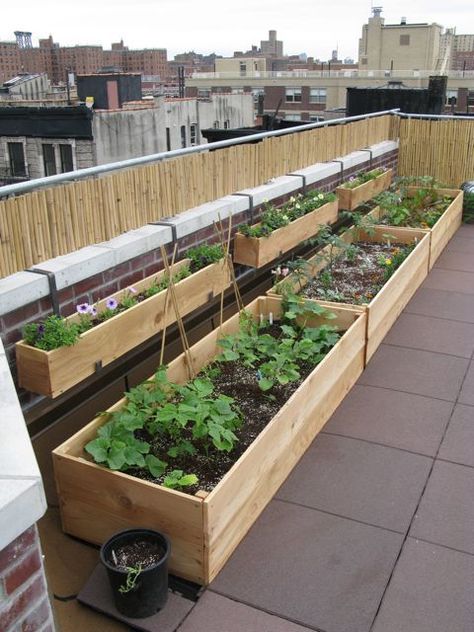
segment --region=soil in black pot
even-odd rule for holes
[[[110,563],[114,565],[118,569],[126,571],[128,568],[140,566],[142,570],[150,567],[156,564],[164,557],[165,553],[164,548],[157,543],[146,540],[137,540],[119,546],[112,550]]]

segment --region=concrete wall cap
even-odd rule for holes
[[[115,266],[116,262],[115,258],[116,254],[113,249],[101,246],[94,245],[85,247],[71,253],[54,258],[31,267],[53,272],[55,274],[57,290],[60,290],[102,272],[107,269]]]
[[[32,302],[45,297],[49,294],[49,284],[46,277],[35,273],[25,271],[21,271],[0,279],[0,316],[20,308],[26,304],[25,300],[27,297],[27,303]]]
[[[249,209],[249,200],[244,197],[229,195],[193,208],[183,212],[176,216],[165,220],[176,228],[176,236],[179,239],[202,229],[213,225],[214,221],[218,221],[219,217],[223,220]]]
[[[0,405],[2,409],[2,422],[0,429],[0,551],[40,518],[46,510],[46,501],[41,476],[13,381],[3,345],[0,339]]]

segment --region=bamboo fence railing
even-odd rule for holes
[[[451,187],[459,187],[464,181],[474,179],[474,120],[458,119],[440,119],[425,120],[413,118],[403,118],[400,122],[400,138],[398,168],[399,175],[422,176],[429,175],[435,178],[441,183]]]
[[[375,143],[397,137],[397,117],[386,115],[266,139],[259,143],[238,145],[212,152],[205,152],[122,171],[98,178],[92,178],[36,191],[0,201],[0,276],[3,277],[56,256],[68,253],[85,246],[110,239],[124,232],[167,216],[173,216],[185,210],[242,189],[259,185],[273,178],[318,162],[324,162]]]

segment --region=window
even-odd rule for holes
[[[190,126],[190,145],[193,146],[197,144],[197,124],[193,122]]]
[[[11,175],[15,177],[18,176],[23,177],[27,177],[26,169],[26,165],[25,161],[23,144],[20,142],[9,142],[8,147],[9,159]]]
[[[65,144],[61,144],[59,147],[60,153],[61,171],[62,173],[72,171],[74,170],[73,161],[72,149],[71,145]]]
[[[324,120],[324,117],[319,116],[315,115],[310,115],[309,118],[310,122],[319,122]]]
[[[166,127],[166,143],[167,151],[171,151],[171,145],[170,132],[170,128],[168,127]]]
[[[286,88],[286,102],[301,102],[302,98],[301,97],[301,88]]]
[[[43,161],[44,169],[45,176],[49,176],[57,174],[54,147],[52,144],[42,144],[43,157]]]
[[[204,98],[209,99],[211,96],[211,89],[209,88],[201,88],[200,90],[199,88],[197,94],[198,98]]]
[[[402,34],[401,36],[400,34],[400,45],[406,45],[406,46],[410,45],[410,35],[406,34]]]
[[[213,125],[214,129],[219,129],[220,125],[219,120],[215,120]]]
[[[309,102],[312,103],[326,103],[326,99],[327,95],[326,88],[310,88]]]
[[[224,129],[229,129],[230,127],[230,120],[228,119],[224,121]]]
[[[181,147],[184,148],[186,147],[186,126],[182,125],[180,129],[181,131]]]
[[[301,114],[297,113],[286,113],[285,117],[285,120],[292,121],[301,121]]]
[[[457,90],[446,90],[446,102],[445,100],[446,105],[450,105],[452,104],[456,105],[457,101],[457,94],[458,96]]]
[[[260,95],[264,96],[265,92],[264,88],[262,87],[256,87],[258,88],[253,88],[251,89],[251,93],[253,97],[254,103],[257,103]]]
[[[246,63],[244,62],[240,62],[239,66],[240,68],[240,76],[245,76],[246,74]]]

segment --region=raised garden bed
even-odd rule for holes
[[[165,313],[166,290],[163,290],[81,334],[77,342],[73,345],[46,351],[27,344],[24,339],[16,344],[16,354],[19,385],[27,390],[54,398],[94,373],[98,368],[105,366],[162,330],[176,320],[170,299]],[[181,316],[188,314],[216,296],[230,285],[230,277],[227,265],[223,259],[198,271],[175,284],[176,293],[180,307]],[[165,277],[165,271],[161,271],[134,284],[133,288],[138,294]],[[97,303],[97,312],[105,308],[110,299],[120,302],[131,290],[124,289]],[[190,260],[186,259],[175,264],[173,270],[174,275],[184,266],[189,264]],[[80,323],[80,314],[76,313],[64,319],[69,323]]]
[[[430,231],[430,252],[429,269],[431,269],[441,253],[461,224],[462,220],[463,198],[463,191],[456,189],[450,189],[434,188],[431,203],[440,197],[450,197],[452,201],[446,205],[446,209],[436,222],[431,226],[422,226]],[[388,211],[385,210],[378,206],[369,213],[372,218],[383,221],[387,218]],[[408,197],[413,197],[420,191],[420,187],[411,186],[406,189]],[[402,221],[397,225],[410,228],[410,220],[408,217],[406,221]],[[427,207],[431,201],[427,199]]]
[[[337,220],[338,212],[337,199],[323,205],[284,226],[275,230],[269,234],[261,237],[249,236],[237,232],[234,239],[234,252],[233,259],[236,263],[258,268],[262,267],[316,234],[321,224],[333,223]],[[261,225],[257,224],[254,228]]]
[[[331,309],[340,304],[367,312],[367,339],[366,362],[370,359],[409,300],[428,274],[430,236],[428,231],[381,226],[377,226],[369,233],[363,230],[352,229],[345,232],[340,238],[347,244],[359,242],[386,243],[389,235],[392,244],[412,244],[416,239],[417,245],[376,295],[364,304],[351,304],[328,301],[317,301]],[[291,274],[271,288],[267,294],[271,296],[281,293],[290,285],[297,292],[303,292],[308,283],[313,283],[318,274],[329,266],[329,245],[309,260],[307,275]],[[344,249],[336,247],[331,256],[343,255]]]
[[[336,188],[336,192],[339,204],[339,209],[351,211],[388,188],[391,183],[393,171],[391,168],[376,177],[365,182],[355,187],[350,188],[351,181],[347,182],[348,186],[341,185]]]
[[[53,457],[64,532],[99,545],[117,530],[129,527],[144,526],[162,531],[172,540],[170,571],[195,582],[207,585],[216,575],[317,434],[361,374],[364,364],[366,314],[336,305],[333,311],[337,318],[327,322],[345,332],[324,358],[309,374],[211,492],[198,491],[193,495],[178,491],[120,472],[104,468],[94,463],[84,450],[86,444],[95,438],[98,430],[107,420],[107,415],[99,416],[54,451]],[[235,333],[240,329],[238,313],[191,348],[194,368],[198,370],[208,365],[222,350],[217,343],[223,335]],[[253,319],[268,318],[271,312],[276,321],[281,313],[281,299],[277,297],[261,297],[252,302],[246,309]],[[189,377],[184,353],[169,365],[167,378],[182,385]],[[127,401],[122,399],[106,412],[120,411]],[[314,327],[322,324],[321,317],[313,317],[307,324]]]

